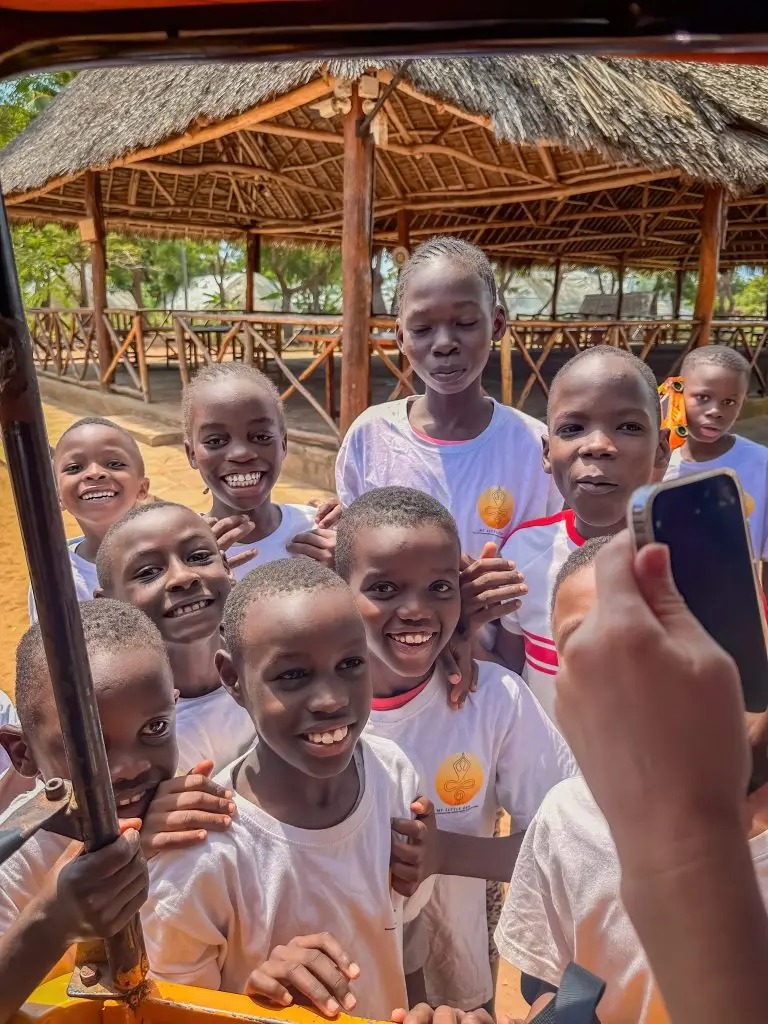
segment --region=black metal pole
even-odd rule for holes
[[[97,849],[115,840],[118,834],[118,821],[73,580],[57,497],[41,403],[13,255],[12,242],[4,205],[0,194],[0,421],[5,452],[62,732],[69,770],[89,849]],[[127,989],[140,982],[144,955],[140,932],[133,924],[108,944],[107,950],[116,984]]]

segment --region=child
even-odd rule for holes
[[[332,562],[335,534],[334,530],[315,528],[316,515],[322,517],[328,509],[271,502],[271,492],[277,482],[286,452],[287,438],[282,403],[275,387],[267,377],[253,366],[235,362],[217,364],[199,372],[183,392],[182,410],[186,452],[191,466],[199,471],[212,497],[211,516],[216,520],[247,516],[252,525],[247,544],[234,544],[228,549],[232,560],[255,549],[255,560],[234,569],[238,580],[256,564],[293,555],[304,554],[328,564]]]
[[[370,407],[355,421],[344,439],[336,465],[337,493],[345,506],[369,489],[394,484],[406,485],[432,495],[451,511],[457,524],[463,553],[478,558],[489,541],[498,543],[520,523],[560,511],[563,501],[541,468],[542,424],[525,414],[496,402],[484,393],[480,379],[491,352],[492,342],[500,339],[506,328],[505,313],[499,303],[491,264],[481,249],[456,237],[436,237],[419,246],[401,271],[398,286],[397,343],[425,385],[425,395]]]
[[[139,446],[129,433],[110,420],[98,417],[86,417],[72,424],[62,435],[54,451],[53,466],[61,507],[75,518],[84,535],[69,542],[69,551],[78,600],[83,601],[91,599],[98,584],[95,563],[99,546],[107,531],[123,514],[147,496],[149,484]],[[35,622],[37,618],[34,600],[30,587],[29,598],[30,621]]]
[[[331,570],[314,561],[302,558],[274,561],[256,568],[234,588],[225,608],[223,628],[228,649],[216,657],[223,683],[250,713],[260,738],[256,746],[218,778],[235,793],[238,813],[229,832],[215,837],[193,854],[154,859],[150,868],[152,888],[147,908],[146,940],[154,975],[165,980],[236,992],[269,994],[285,1005],[292,1000],[283,984],[306,993],[330,1017],[343,1009],[376,1019],[387,1019],[406,997],[401,942],[403,915],[415,910],[389,887],[390,831],[392,817],[406,818],[419,790],[413,767],[395,745],[377,737],[361,736],[370,712],[371,692],[365,631],[350,590]],[[316,981],[335,973],[341,987],[316,995]],[[346,983],[360,978],[353,995]],[[308,984],[315,964],[315,986]]]
[[[212,530],[203,518],[184,506],[163,502],[136,506],[111,527],[98,552],[97,567],[100,588],[95,594],[125,600],[141,610],[153,621],[163,637],[179,696],[175,715],[180,763],[185,771],[202,761],[212,760],[218,772],[251,747],[256,737],[251,719],[221,685],[214,662],[215,654],[222,647],[220,629],[225,602],[232,585],[232,577]]]
[[[569,960],[574,960],[607,981],[607,989],[599,1007],[602,1024],[668,1021],[668,1017],[641,946],[620,899],[621,869],[609,828],[582,778],[573,778],[555,787],[543,802],[523,841],[496,938],[503,957],[526,973],[555,988]],[[596,598],[594,560],[607,538],[594,539],[572,553],[560,570],[554,591],[553,634],[560,651],[591,609]],[[751,853],[764,899],[768,904],[768,793],[765,759],[767,715],[762,718],[760,730],[752,732],[751,739],[755,750],[753,784],[756,788],[747,801]]]
[[[748,392],[751,368],[745,358],[735,350],[724,346],[712,345],[692,350],[683,361],[684,395],[688,435],[684,444],[672,454],[665,479],[675,479],[690,473],[729,468],[736,472],[742,484],[755,558],[763,563],[768,557],[768,448],[733,433],[732,429],[739,416]]]
[[[576,771],[566,745],[520,678],[495,664],[480,661],[477,692],[470,693],[461,713],[450,710],[444,699],[445,682],[435,665],[441,650],[452,636],[462,608],[459,587],[460,545],[455,520],[433,497],[408,488],[388,487],[367,492],[346,508],[339,523],[336,558],[338,572],[350,583],[366,627],[374,697],[368,732],[391,739],[418,765],[437,813],[438,827],[454,834],[458,846],[448,846],[441,872],[470,877],[437,877],[431,901],[421,916],[429,953],[424,968],[428,1003],[446,1003],[469,1011],[493,1000],[486,920],[485,879],[509,881],[522,834],[492,839],[497,810],[503,809],[510,813],[516,829],[525,829],[549,789]]]
[[[181,846],[199,837],[200,828],[224,827],[231,813],[229,795],[212,781],[194,776],[174,780],[177,761],[173,680],[161,637],[147,617],[127,604],[105,600],[80,604],[83,627],[116,803],[125,827],[134,830],[142,825],[141,846],[148,857],[161,848]],[[77,939],[112,934],[136,912],[146,890],[146,871],[138,854],[139,836],[130,830],[114,845],[71,861],[69,839],[41,830],[0,866],[0,1020],[5,1020]],[[40,629],[36,624],[28,630],[18,645],[16,689],[20,727],[5,724],[0,730],[0,742],[19,773],[44,780],[69,776]]]
[[[551,591],[557,572],[571,551],[592,537],[616,533],[624,527],[627,502],[632,492],[665,470],[669,456],[668,436],[660,427],[660,407],[655,377],[647,365],[623,350],[600,345],[577,354],[562,367],[551,384],[548,407],[548,436],[544,441],[544,465],[565,500],[566,512],[518,526],[502,549],[502,556],[513,561],[526,580],[529,592],[518,610],[503,617],[495,648],[504,663],[522,674],[547,713],[554,718],[554,678],[557,668],[557,656],[550,629]]]

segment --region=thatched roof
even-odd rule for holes
[[[377,149],[375,239],[382,244],[395,243],[397,210],[409,209],[413,239],[437,231],[462,231],[499,256],[589,262],[598,259],[660,265],[694,260],[703,185],[721,184],[737,197],[762,192],[768,181],[768,73],[764,68],[586,57],[517,56],[413,60],[384,108],[389,136]],[[321,117],[312,105],[332,94],[335,80],[375,74],[386,84],[402,62],[362,60],[155,66],[83,71],[0,156],[0,176],[13,218],[76,221],[84,216],[82,173],[89,168],[104,168],[103,203],[108,226],[113,230],[225,235],[249,231],[333,241],[339,237],[342,181],[341,115]],[[768,259],[768,246],[753,215],[762,198],[731,208],[732,229],[725,257],[733,262]]]

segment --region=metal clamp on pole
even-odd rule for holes
[[[58,778],[50,780],[45,784],[45,788],[34,793],[0,823],[0,865],[22,847],[25,842],[41,829],[65,835],[70,835],[70,830],[76,831],[75,821],[71,818],[66,821],[66,831],[58,831],[65,826],[65,821],[72,802],[72,786],[68,781]]]

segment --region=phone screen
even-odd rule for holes
[[[768,708],[768,660],[760,605],[738,487],[732,478],[725,474],[699,480],[693,478],[683,485],[658,491],[652,503],[654,539],[669,546],[673,575],[677,586],[691,611],[710,634],[735,660],[740,672],[745,704],[748,711],[761,712]]]

